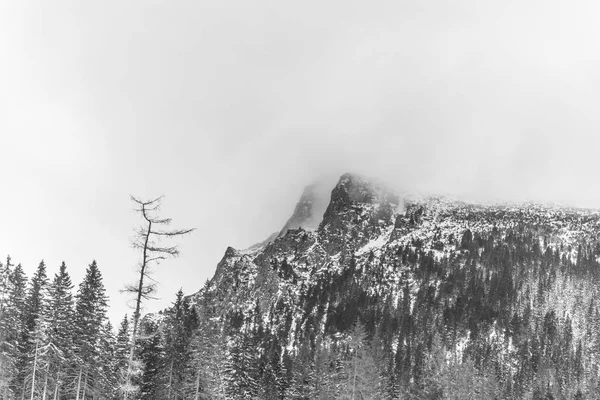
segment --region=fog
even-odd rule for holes
[[[52,274],[64,258],[77,284],[86,265],[96,258],[103,272],[114,316],[128,311],[119,291],[125,280],[133,280],[137,255],[128,244],[137,220],[127,196],[153,197],[165,193],[163,212],[177,227],[195,227],[199,230],[181,242],[182,257],[162,264],[156,274],[163,300],[148,304],[148,311],[170,304],[178,287],[194,293],[210,275],[228,245],[244,249],[284,227],[304,186],[323,176],[331,182],[347,171],[380,178],[405,191],[449,194],[471,200],[544,200],[600,209],[600,185],[597,174],[600,116],[600,28],[596,21],[600,6],[596,1],[411,1],[369,2],[347,1],[187,1],[21,2],[0,0],[0,149],[0,177],[3,184],[0,253],[10,253],[30,274],[43,257]]]

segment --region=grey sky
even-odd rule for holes
[[[64,258],[77,284],[87,264],[96,257],[105,277],[114,316],[126,313],[125,300],[117,293],[125,280],[133,280],[137,254],[129,247],[132,226],[137,222],[127,195],[150,197],[165,193],[164,215],[172,217],[177,227],[198,227],[197,233],[181,241],[182,257],[164,264],[157,274],[163,299],[148,306],[151,311],[169,303],[179,286],[192,293],[212,274],[227,245],[244,248],[280,229],[291,214],[302,187],[320,175],[335,176],[349,170],[377,176],[408,190],[450,193],[469,198],[529,199],[559,201],[600,208],[600,185],[597,172],[600,90],[600,4],[596,1],[324,1],[51,1],[0,1],[0,180],[2,184],[0,254],[10,253],[30,274],[43,257],[53,273]]]

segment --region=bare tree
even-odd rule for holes
[[[179,255],[178,245],[165,245],[160,242],[166,239],[172,239],[190,233],[196,229],[167,229],[171,222],[171,218],[160,218],[156,215],[159,210],[163,196],[147,201],[143,201],[131,195],[131,199],[135,204],[135,211],[139,213],[143,219],[142,225],[135,229],[135,235],[132,241],[132,247],[142,253],[141,261],[138,266],[139,280],[134,284],[126,286],[124,291],[133,294],[135,298],[135,310],[133,316],[133,326],[130,344],[130,350],[126,377],[123,387],[124,399],[127,400],[129,392],[135,389],[131,380],[136,364],[134,358],[135,345],[138,338],[138,329],[140,317],[141,304],[143,300],[154,299],[153,294],[157,291],[156,282],[152,277],[152,266],[170,257],[175,257]]]

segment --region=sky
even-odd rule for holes
[[[193,294],[211,277],[227,246],[246,248],[282,228],[306,184],[324,176],[331,180],[348,171],[379,178],[402,190],[448,194],[475,200],[549,201],[600,209],[600,181],[597,174],[600,139],[600,2],[592,1],[522,0],[518,1],[442,0],[365,1],[199,0],[40,1],[0,0],[0,256],[9,254],[31,275],[42,258],[52,276],[64,259],[77,286],[88,264],[95,258],[103,274],[114,322],[129,311],[126,297],[118,291],[133,280],[139,255],[129,244],[139,219],[128,196],[150,198],[165,194],[161,215],[172,218],[174,228],[198,228],[193,234],[178,241],[182,256],[159,265],[156,272],[161,299],[145,304],[148,312],[170,305],[178,288]]]

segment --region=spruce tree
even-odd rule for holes
[[[188,350],[188,356],[186,370],[186,380],[187,392],[190,398],[196,400],[205,399],[226,400],[225,391],[224,373],[225,367],[225,352],[226,346],[225,339],[221,333],[219,326],[210,319],[206,309],[201,307],[202,317],[200,318],[199,325],[193,333]]]
[[[12,362],[12,376],[9,393],[17,394],[22,392],[22,384],[21,380],[23,376],[20,372],[20,368],[23,368],[23,363],[22,354],[24,350],[24,339],[26,312],[26,298],[27,278],[20,263],[11,272],[9,278],[9,291],[7,305],[5,312],[4,320],[6,329],[6,338],[4,343],[7,353],[10,357]]]
[[[12,266],[10,257],[7,257],[6,266],[0,262],[0,394],[7,399],[10,392],[10,384],[15,374],[16,356],[13,345],[9,340],[11,325],[15,322],[12,316],[14,311],[11,307],[10,301],[11,283],[10,279]]]
[[[188,361],[190,355],[189,349],[192,333],[197,328],[197,318],[195,310],[189,306],[189,300],[185,298],[181,289],[177,292],[175,301],[172,308],[167,312],[167,316],[164,322],[165,350],[165,379],[167,383],[167,399],[178,398],[180,393],[183,389]]]
[[[46,267],[44,261],[42,260],[30,282],[26,302],[26,312],[27,312],[25,320],[26,324],[26,334],[29,335],[34,332],[38,321],[44,311],[44,303],[47,299],[48,280],[46,272]]]
[[[349,332],[349,356],[345,368],[347,380],[343,390],[341,398],[353,400],[358,399],[379,399],[383,391],[380,384],[379,374],[373,356],[372,349],[367,337],[367,333],[364,325],[360,322],[356,322]]]
[[[103,325],[106,319],[107,299],[101,273],[95,260],[86,268],[86,274],[78,289],[76,300],[74,321],[75,343],[75,356],[76,364],[74,374],[76,380],[74,398],[78,400],[84,397],[102,382],[101,357],[101,342],[103,331]]]
[[[55,275],[49,287],[49,299],[47,311],[48,333],[51,343],[56,346],[55,357],[55,364],[52,368],[55,385],[54,391],[58,397],[62,392],[65,379],[69,367],[67,360],[71,360],[75,351],[73,346],[74,320],[73,322],[74,310],[74,303],[72,293],[73,286],[64,261]]]
[[[227,398],[237,400],[247,400],[254,399],[258,393],[257,366],[257,351],[256,344],[250,333],[244,333],[233,339],[229,349],[224,374]]]
[[[20,350],[19,371],[19,383],[21,395],[33,399],[40,389],[40,366],[42,362],[43,350],[48,343],[47,328],[48,328],[45,316],[48,298],[47,296],[48,282],[45,263],[42,259],[30,281],[25,302],[25,307],[24,320]]]
[[[121,322],[117,333],[115,347],[115,354],[114,373],[117,379],[119,389],[121,393],[118,397],[114,397],[115,400],[122,398],[122,386],[125,384],[128,360],[130,335],[130,327],[128,315],[125,315]]]
[[[158,323],[150,318],[142,320],[140,327],[140,342],[138,358],[142,364],[142,373],[139,385],[139,395],[141,400],[168,399],[164,389],[168,389],[167,383],[161,376],[161,371],[164,367],[164,349]]]
[[[117,365],[119,361],[117,355],[117,339],[114,334],[112,325],[110,321],[106,321],[102,328],[100,340],[100,360],[99,383],[97,387],[96,393],[104,396],[108,399],[116,399],[120,394],[118,389],[119,387],[119,378]]]

